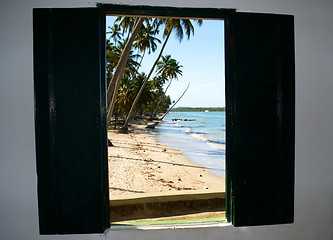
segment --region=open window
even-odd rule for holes
[[[225,222],[225,126],[224,21],[220,18],[208,19],[178,18],[162,16],[134,16],[129,11],[128,15],[108,14],[106,18],[106,67],[108,88],[107,92],[108,106],[108,137],[113,146],[108,146],[110,214],[111,225],[128,225],[201,222]],[[133,43],[124,73],[118,84],[113,84],[117,76],[120,55],[125,47],[123,47],[134,38]],[[144,19],[139,31],[134,27],[139,19]],[[139,101],[132,107],[141,89],[144,89]],[[127,120],[131,119],[130,124],[125,128]],[[114,99],[115,106],[111,107]]]
[[[207,18],[224,18],[226,27],[226,87],[227,135],[227,173],[226,207],[228,220],[236,226],[245,226],[289,223],[293,222],[294,200],[294,57],[294,33],[292,16],[270,14],[238,13],[232,10],[219,9],[146,7],[102,5],[97,8],[59,9],[34,9],[34,76],[35,98],[36,148],[38,183],[38,198],[40,234],[101,233],[110,226],[107,166],[105,56],[105,16],[107,12],[122,13],[138,15],[150,15]]]

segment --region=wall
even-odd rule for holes
[[[58,1],[18,0],[1,0],[0,11],[0,127],[0,239],[8,240],[13,239],[122,239],[189,239],[193,240],[228,239],[249,240],[274,239],[333,239],[333,126],[332,94],[333,86],[333,29],[331,25],[333,21],[333,3],[329,0],[312,1],[308,0],[241,0],[159,0],[158,5],[164,6],[235,8],[241,11],[291,14],[295,16],[296,50],[296,180],[295,203],[295,224],[261,227],[237,228],[231,227],[204,229],[137,231],[111,231],[105,235],[57,236],[38,236],[38,225],[37,194],[36,190],[37,180],[35,162],[34,137],[33,75],[32,48],[32,7],[74,7],[95,6],[94,0],[88,2],[77,0]],[[110,0],[109,3],[141,5],[157,5],[156,0]]]

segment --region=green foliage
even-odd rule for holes
[[[166,55],[162,57],[162,58],[157,64],[157,74],[160,75],[161,75],[162,79],[178,79],[178,75],[182,75],[182,70],[179,69],[183,67],[183,66],[179,64],[176,60],[171,58],[171,55]]]
[[[154,53],[157,48],[157,43],[161,43],[161,41],[157,38],[154,36],[159,33],[158,29],[152,27],[152,26],[149,22],[145,24],[144,24],[141,30],[138,34],[133,45],[135,49],[137,49],[141,51],[142,52],[146,52],[147,50],[150,55],[152,51]]]
[[[142,85],[142,84],[146,77],[146,73],[141,73],[133,80],[135,81],[127,79],[129,78],[124,78],[121,83],[120,89],[117,100],[116,101],[116,109],[118,109],[122,108],[122,110],[125,114],[128,113],[134,100]],[[138,109],[143,110],[153,102],[156,97],[156,92],[153,87],[153,85],[151,81],[149,81],[144,90],[138,102],[137,107]],[[131,90],[130,90],[128,95],[126,96],[127,91],[131,86]],[[132,87],[131,83],[133,83]]]
[[[158,108],[158,112],[163,112],[163,113],[167,111],[171,104],[171,99],[169,95],[165,95],[164,93],[162,100],[162,101]]]
[[[107,38],[106,43],[106,71],[108,83],[109,83],[115,70],[125,45],[125,41],[124,40],[120,41],[118,41],[118,45],[116,46],[109,40]],[[123,77],[129,77],[133,76],[136,71],[136,70],[140,65],[137,61],[137,59],[141,56],[137,54],[133,54],[135,53],[132,49],[125,69],[125,76]]]
[[[164,26],[163,31],[163,37],[167,37],[170,33],[174,31],[180,43],[183,39],[184,35],[186,35],[187,39],[190,39],[190,35],[194,35],[194,27],[192,23],[193,22],[197,23],[197,25],[201,26],[203,22],[202,20],[196,20],[198,19],[193,20],[189,19],[182,19],[176,18],[178,19],[166,18],[163,18],[159,19],[154,19],[154,23],[157,27],[162,26]]]
[[[161,41],[157,36],[159,33],[159,28],[163,26],[163,37],[175,30],[177,38],[181,41],[185,35],[188,38],[195,33],[192,23],[194,21],[201,26],[202,20],[176,19],[158,19],[146,18],[142,26],[134,41],[125,70],[125,72],[121,80],[114,113],[116,117],[128,113],[134,100],[147,77],[145,73],[138,73],[143,59],[146,53],[150,54],[160,47]],[[167,88],[163,91],[164,86],[167,82],[171,83],[172,79],[178,79],[179,76],[182,76],[182,65],[176,60],[171,58],[171,56],[166,54],[157,64],[156,75],[149,79],[136,106],[136,113],[146,113],[151,112],[155,109],[158,112],[165,112],[170,107],[171,103],[170,96],[166,95]],[[108,27],[108,39],[106,39],[106,67],[107,83],[109,84],[117,65],[123,50],[128,39],[135,24],[136,17],[118,17],[115,21],[113,25]]]
[[[111,35],[109,39],[113,38],[112,39],[114,40],[114,44],[117,45],[118,40],[122,38],[123,33],[121,33],[121,29],[119,25],[115,23],[114,24],[111,28],[109,25],[108,29],[109,27],[110,31],[106,33]]]

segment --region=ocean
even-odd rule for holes
[[[158,141],[168,146],[181,151],[188,157],[191,162],[202,166],[216,175],[223,177],[225,177],[225,135],[226,131],[225,118],[225,112],[170,112],[164,119],[152,132]]]

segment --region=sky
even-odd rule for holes
[[[176,101],[182,94],[190,81],[190,87],[183,97],[175,107],[225,107],[225,74],[224,51],[224,22],[221,20],[204,20],[201,27],[194,23],[194,33],[188,41],[185,36],[181,44],[174,34],[171,36],[162,55],[167,54],[178,61],[182,66],[183,75],[178,77],[178,80],[173,80],[166,94],[170,96],[172,101]],[[143,71],[148,74],[160,51],[162,44],[159,44],[158,49],[151,55],[146,54],[144,58],[139,72]],[[110,16],[107,19],[107,26],[112,26],[115,18]],[[162,34],[159,38],[163,44]]]

